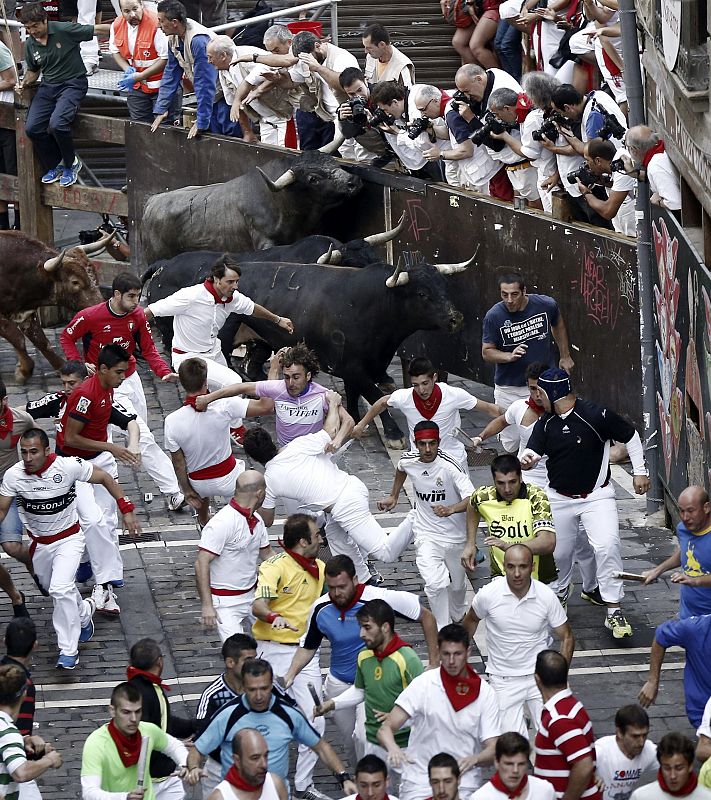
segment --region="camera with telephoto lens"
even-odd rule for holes
[[[559,134],[557,125],[566,125],[567,121],[564,116],[556,112],[546,114],[543,123],[539,129],[532,132],[532,138],[536,141],[541,141],[545,138],[550,141],[555,142]]]
[[[407,125],[407,135],[411,140],[415,140],[419,135],[428,130],[431,125],[431,119],[424,117],[414,120]]]
[[[395,122],[394,117],[384,110],[378,107],[371,115],[371,126],[386,125],[390,126]]]
[[[598,178],[591,170],[587,164],[583,164],[576,170],[568,173],[566,178],[569,183],[574,185],[578,179],[585,187],[589,188],[598,182]]]
[[[352,113],[351,121],[355,125],[363,127],[367,126],[368,122],[368,116],[366,112],[366,101],[361,97],[356,97],[349,100],[348,103]]]
[[[470,138],[473,143],[478,146],[482,145],[485,140],[491,133],[498,134],[510,131],[517,125],[503,122],[496,117],[492,112],[487,112],[482,120],[482,125]]]
[[[604,120],[604,124],[597,132],[598,137],[606,140],[612,138],[621,140],[626,133],[626,129],[615,116],[607,111],[595,101],[594,108],[600,113]]]
[[[451,105],[459,112],[461,104],[469,107],[473,112],[472,106],[471,99],[463,92],[458,90],[452,95]]]
[[[627,174],[627,168],[623,159],[619,158],[617,159],[613,159],[610,163],[610,167],[611,171],[623,173]]]

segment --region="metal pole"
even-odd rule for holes
[[[662,487],[659,475],[659,453],[660,443],[658,435],[655,368],[655,333],[653,287],[653,261],[651,226],[651,216],[648,182],[638,182],[638,192],[636,205],[638,277],[640,312],[640,333],[644,431],[643,439],[648,448],[646,454],[651,483],[650,490],[647,494],[647,513],[651,514],[658,510],[663,501]],[[619,5],[625,79],[629,111],[629,126],[644,124],[646,120],[634,0],[619,0]]]
[[[331,41],[334,45],[338,46],[338,9],[337,2],[332,2],[330,7],[331,27]]]

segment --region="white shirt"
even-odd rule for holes
[[[227,70],[217,70],[220,85],[223,91],[225,102],[231,106],[235,99],[236,91],[243,82],[252,65],[248,63],[234,61],[239,57],[243,55],[265,55],[268,53],[264,49],[247,45],[236,46],[233,61]]]
[[[463,544],[466,540],[466,514],[460,513],[441,518],[434,513],[433,506],[438,505],[450,506],[471,495],[475,491],[468,475],[454,458],[441,451],[432,463],[425,463],[420,460],[419,451],[403,454],[396,468],[411,478],[417,496],[413,525],[416,544],[421,540],[433,539],[448,544]]]
[[[617,232],[630,236],[636,236],[635,201],[637,182],[636,178],[623,172],[612,171],[612,184],[608,191],[623,192],[629,192],[612,221],[614,227]],[[617,148],[613,159],[620,159],[624,157],[631,160],[629,152],[624,148]]]
[[[711,739],[711,698],[709,698],[704,709],[701,724],[697,730],[695,735],[699,736],[703,735]]]
[[[665,207],[670,210],[681,210],[680,183],[677,171],[666,152],[654,154],[647,167],[647,177],[651,192],[656,193],[663,199]]]
[[[332,454],[324,452],[324,448],[332,441],[327,431],[322,431],[301,436],[285,446],[267,465],[265,470],[266,494],[263,507],[269,509],[275,509],[277,498],[291,499],[299,502],[304,512],[313,511],[321,511],[333,505],[348,483],[349,475],[338,468],[332,459]]]
[[[516,800],[554,800],[555,796],[555,791],[551,783],[532,775],[528,775],[528,782],[525,795]],[[495,788],[489,780],[471,796],[470,800],[507,800],[508,795]]]
[[[357,59],[351,53],[344,49],[329,43],[325,43],[327,54],[322,66],[337,73],[339,76],[347,67],[353,67],[360,68]],[[322,103],[325,109],[334,116],[340,104],[340,102],[334,93],[333,89],[324,80],[324,85],[322,91]]]
[[[411,763],[406,763],[403,768],[403,781],[412,782],[429,791],[427,768],[429,760],[439,752],[446,752],[458,759],[480,752],[485,740],[499,736],[503,731],[500,723],[498,703],[495,694],[486,681],[482,680],[479,698],[459,711],[455,711],[446,695],[440,676],[440,669],[432,669],[416,677],[401,693],[395,703],[409,715],[411,729],[407,753]],[[460,796],[466,796],[480,786],[482,781],[481,768],[475,767],[462,774],[460,789]]]
[[[523,676],[534,674],[537,654],[548,647],[550,629],[559,627],[567,621],[567,616],[556,595],[549,587],[533,579],[526,595],[519,600],[509,587],[505,576],[495,578],[476,593],[472,603],[472,608],[477,617],[486,624],[486,638],[489,655],[487,666],[487,674],[502,676]]]
[[[168,59],[168,39],[159,26],[155,32],[153,41],[155,49],[159,58]],[[139,25],[133,26],[127,23],[127,41],[129,52],[133,54],[135,47]],[[109,52],[114,54],[119,53],[119,49],[115,43],[115,31],[113,23],[110,29]]]
[[[199,548],[218,556],[210,562],[210,586],[215,589],[244,590],[254,586],[257,582],[259,550],[269,546],[268,532],[261,518],[257,513],[258,522],[253,531],[250,531],[246,518],[229,504],[221,509],[207,524],[201,534]]]
[[[595,745],[596,761],[596,769],[597,773],[604,783],[603,800],[628,800],[639,782],[642,773],[650,769],[657,769],[656,745],[647,739],[640,755],[633,759],[629,759],[620,749],[617,743],[615,734],[596,739]]]
[[[78,457],[65,457],[57,456],[43,472],[29,475],[25,470],[22,462],[15,464],[5,472],[0,490],[0,495],[17,498],[18,512],[24,526],[32,536],[39,537],[52,536],[64,531],[78,522],[75,485],[76,481],[88,482],[93,472],[92,464]]]
[[[231,301],[225,304],[217,303],[212,295],[202,283],[178,291],[166,298],[151,304],[148,308],[155,317],[174,316],[173,349],[215,357],[220,350],[220,343],[217,336],[230,313],[249,315],[253,313],[255,304],[252,300],[239,292],[235,292]]]
[[[520,399],[513,402],[506,410],[504,416],[506,421],[518,432],[520,439],[518,458],[520,459],[527,445],[538,417],[529,425],[523,425],[522,421],[529,408],[526,399]],[[523,478],[526,483],[531,483],[544,489],[548,487],[547,462],[547,456],[544,455],[533,468],[523,471]]]
[[[197,412],[190,406],[184,406],[166,416],[164,426],[164,441],[166,449],[173,453],[181,450],[185,456],[187,474],[223,463],[232,453],[229,429],[239,420],[247,415],[249,400],[241,397],[236,397],[216,401],[210,404],[204,412]]]
[[[544,147],[541,141],[533,139],[533,132],[539,130],[544,123],[544,110],[536,108],[529,112],[521,126],[521,149],[525,156],[531,160],[538,171],[540,176],[547,177],[553,174],[557,169],[556,154]]]
[[[259,99],[256,99],[249,102],[248,107],[254,111],[263,120],[273,125],[284,124],[287,118],[280,116],[268,105]],[[263,84],[266,79],[263,75],[267,72],[271,72],[274,68],[264,64],[256,64],[251,70],[245,78],[245,81],[255,88]]]
[[[594,110],[596,105],[616,118],[619,123],[627,130],[627,121],[617,103],[604,92],[598,90],[593,92],[593,97],[586,102],[582,115],[581,124],[582,125],[581,140],[586,143],[589,140],[586,129],[587,120],[590,114]],[[622,147],[622,142],[613,136],[608,139],[618,148]]]
[[[473,410],[477,404],[477,398],[460,388],[443,383],[437,383],[442,392],[442,397],[439,407],[431,420],[439,426],[440,434],[440,448],[451,455],[462,465],[466,464],[466,451],[464,445],[450,435],[451,429],[461,426],[460,410]],[[392,393],[387,401],[387,405],[402,412],[407,421],[410,439],[411,450],[416,450],[414,439],[414,426],[424,419],[416,407],[413,396],[415,390],[409,389],[399,389]]]
[[[631,796],[631,800],[674,800],[674,796],[663,791],[657,780],[651,783],[636,789]],[[685,796],[684,800],[711,800],[711,791],[700,784],[698,784],[696,788],[689,794]]]

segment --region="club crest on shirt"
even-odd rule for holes
[[[470,689],[469,685],[465,683],[457,683],[455,690],[457,694],[463,696],[468,694]]]
[[[82,414],[87,413],[91,402],[89,398],[82,396],[78,401],[76,409],[78,413]]]
[[[59,474],[55,474],[52,479],[53,481],[54,482],[58,484],[62,482],[62,476]]]

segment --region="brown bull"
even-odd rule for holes
[[[33,372],[34,363],[26,351],[25,335],[57,370],[64,361],[51,347],[43,331],[36,310],[43,305],[54,304],[65,308],[73,314],[82,309],[102,301],[95,269],[88,256],[104,248],[114,234],[110,234],[96,242],[57,252],[43,243],[20,232],[7,231],[0,234],[0,335],[11,343],[18,356],[15,378],[18,383],[24,383]]]

